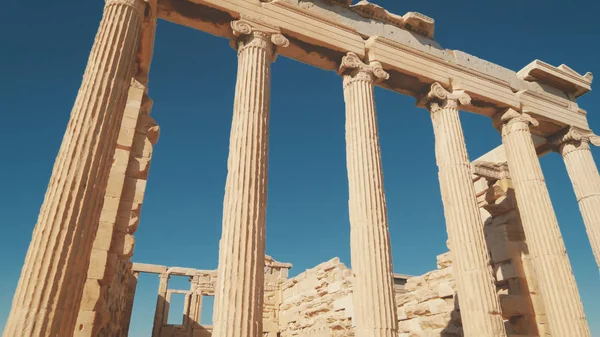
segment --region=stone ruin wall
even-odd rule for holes
[[[501,305],[502,313],[509,336],[518,337],[532,336],[549,337],[543,306],[536,292],[536,284],[530,282],[533,278],[520,217],[510,179],[491,180],[476,177],[475,184],[494,276]],[[279,322],[282,337],[347,337],[354,336],[352,328],[353,307],[352,302],[352,271],[335,258],[284,282]],[[452,270],[451,251],[437,256],[437,269],[420,276],[409,278],[402,291],[396,291],[396,303],[398,307],[399,337],[452,337],[463,336],[459,302],[455,295],[456,285]]]
[[[484,226],[485,235],[506,329],[509,336],[518,337],[535,336],[550,337],[542,303],[536,291],[537,284],[530,282],[534,279],[530,260],[512,185],[510,179],[490,180],[483,178],[476,178],[475,184]],[[463,336],[460,314],[460,299],[456,299],[456,285],[452,270],[451,251],[437,257],[438,269],[419,276],[408,279],[405,288],[407,292],[396,296],[396,303],[398,307],[399,337],[448,337]]]
[[[334,258],[300,274],[286,281],[282,287],[282,295],[283,299],[280,308],[280,321],[281,337],[294,337],[298,336],[307,337],[345,337],[354,336],[352,324],[353,309],[352,300],[352,272],[338,258]]]
[[[120,319],[127,316],[128,283],[131,275],[133,249],[135,242],[133,235],[137,229],[148,176],[153,147],[159,137],[159,129],[153,118],[149,115],[152,103],[146,92],[146,87],[133,78],[128,93],[127,102],[114,156],[96,238],[94,242],[80,309],[75,337],[100,337],[123,336],[127,334],[128,323],[124,324]]]
[[[353,337],[352,271],[336,258],[323,263],[288,280],[289,264],[280,263],[266,255],[265,274],[265,293],[263,319],[264,337]],[[510,179],[488,179],[481,177],[474,180],[494,277],[508,334],[512,337],[550,337],[542,303],[537,293],[532,269],[514,193]],[[455,337],[463,335],[459,301],[456,297],[456,284],[453,276],[451,251],[437,256],[437,269],[423,275],[408,278],[405,285],[396,287],[396,300],[399,323],[399,337]],[[201,327],[198,323],[186,326],[163,325],[160,337],[209,337],[213,327]],[[127,275],[132,270],[130,265],[122,264],[109,289],[109,294],[118,300],[113,303],[122,303],[127,294],[122,287],[128,283],[118,275]],[[193,279],[190,294],[214,295],[215,271],[210,282],[203,282],[197,277]],[[128,310],[121,305],[107,308],[114,315]],[[119,319],[105,325],[106,332],[111,326],[119,325]]]

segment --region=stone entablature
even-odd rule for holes
[[[288,0],[264,2],[248,0],[162,0],[158,5],[159,18],[208,32],[215,35],[230,38],[229,23],[225,18],[253,17],[278,27],[290,38],[290,47],[281,51],[281,55],[328,70],[337,70],[342,56],[349,52],[356,53],[359,57],[381,62],[385,70],[391,73],[390,81],[379,84],[392,90],[419,98],[433,82],[438,82],[446,87],[452,86],[466,91],[473,99],[473,104],[464,110],[491,116],[500,108],[522,109],[546,122],[535,131],[541,135],[550,135],[569,125],[589,129],[585,111],[579,108],[575,99],[577,95],[571,97],[559,88],[554,88],[536,82],[537,78],[522,78],[513,71],[461,51],[442,48],[436,41],[397,26],[382,19],[372,18],[367,20],[358,13],[358,9],[323,0]],[[591,76],[568,71],[573,80],[582,83],[591,82]],[[192,18],[185,12],[181,12],[182,8],[199,14]],[[223,18],[222,22],[214,18]],[[564,70],[564,66],[555,68]]]

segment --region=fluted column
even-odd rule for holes
[[[353,294],[355,335],[363,337],[397,337],[397,319],[394,293],[393,272],[386,203],[383,185],[383,178],[376,112],[374,98],[374,82],[390,77],[378,62],[363,63],[355,53],[348,53],[343,59],[339,71],[343,76],[344,98],[346,106],[346,136],[347,164],[349,187],[349,211],[351,230],[351,260],[354,277]]]
[[[222,237],[220,243],[219,264],[216,290],[213,337],[262,337],[262,320],[264,281],[265,229],[267,193],[268,135],[270,96],[270,72],[275,53],[275,46],[287,46],[288,40],[274,29],[244,20],[232,22],[238,56],[238,73],[235,93],[234,112],[231,130],[227,177],[224,201]]]
[[[470,97],[463,91],[448,92],[438,83],[434,83],[427,97],[435,134],[437,163],[439,170],[439,178],[450,248],[454,258],[453,273],[456,279],[459,303],[464,332],[466,337],[487,337],[506,336],[488,254],[483,227],[472,178],[470,163],[460,120],[458,106],[470,104]]]
[[[131,271],[128,276],[127,288],[127,292],[125,306],[121,314],[121,334],[128,335],[131,319],[132,312],[135,298],[135,294],[137,289],[137,285],[139,278],[140,273],[135,271]]]
[[[538,126],[537,121],[528,115],[520,113],[511,109],[499,113],[494,116],[494,122],[501,132],[513,184],[529,251],[532,260],[540,291],[544,302],[552,336],[563,336],[586,337],[591,335],[587,324],[580,297],[566,250],[549,195],[541,168],[531,136],[530,125]]]
[[[159,284],[158,293],[152,332],[152,337],[160,337],[160,331],[163,324],[163,318],[166,310],[165,309],[167,301],[168,281],[170,277],[168,273],[164,273],[159,275],[160,282]]]
[[[562,156],[569,176],[571,180],[590,242],[598,267],[600,267],[600,177],[590,149],[590,143],[597,146],[600,146],[600,138],[592,133],[571,128],[568,132],[560,135],[552,140],[557,146],[557,149]]]
[[[93,238],[97,230],[118,134],[123,116],[128,90],[131,80],[144,12],[144,2],[140,0],[107,0],[104,13],[88,62],[81,86],[55,163],[50,181],[14,297],[11,311],[3,336],[7,337],[50,336],[68,337],[73,335],[91,254]]]

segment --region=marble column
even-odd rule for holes
[[[3,337],[54,336],[69,337],[73,335],[89,264],[93,241],[99,222],[110,170],[132,76],[145,6],[143,0],[107,0],[104,13],[60,149],[56,160],[48,187],[14,297],[11,312],[4,331]]]
[[[481,218],[472,178],[472,173],[459,115],[458,105],[470,105],[470,96],[463,91],[449,92],[438,83],[434,83],[427,97],[427,101],[434,128],[436,157],[439,170],[439,179],[450,247],[453,257],[453,271],[456,281],[464,332],[466,337],[489,337],[506,336],[505,330],[493,276]]]
[[[529,251],[544,304],[552,336],[566,336],[589,337],[590,333],[570,263],[549,195],[531,135],[530,126],[537,126],[538,122],[529,115],[520,113],[510,108],[494,115],[494,124],[500,129],[509,167]]]
[[[378,62],[363,63],[355,53],[349,53],[341,60],[340,73],[343,77],[344,98],[346,106],[346,141],[349,190],[349,211],[351,231],[351,260],[354,277],[353,295],[355,335],[363,337],[397,337],[397,318],[394,291],[393,272],[386,203],[383,185],[383,178],[376,112],[374,98],[374,82],[390,77]]]
[[[585,131],[572,128],[566,132],[551,140],[557,147],[558,152],[562,155],[567,171],[572,183],[590,242],[598,267],[600,267],[600,176],[592,155],[590,148],[590,143],[597,146],[600,146],[600,138],[589,131]]]
[[[121,321],[121,334],[125,336],[128,335],[131,319],[132,312],[135,298],[135,294],[137,289],[137,285],[139,278],[140,273],[135,271],[131,271],[128,277],[127,288],[127,292],[125,306],[122,312]]]
[[[238,52],[238,73],[235,94],[233,120],[231,129],[227,179],[225,190],[222,232],[220,244],[218,275],[216,289],[213,337],[262,337],[262,319],[264,284],[265,234],[267,192],[268,136],[270,96],[270,79],[271,63],[274,59],[276,46],[285,46],[290,42],[275,30],[246,20],[233,21],[231,25],[236,38],[235,45]]]
[[[159,284],[157,300],[152,333],[152,337],[160,337],[160,331],[163,324],[165,313],[167,306],[168,281],[170,277],[167,273],[159,274],[160,283]]]

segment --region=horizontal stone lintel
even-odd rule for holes
[[[319,0],[304,2],[293,0],[259,1],[253,0],[161,0],[158,5],[158,18],[193,28],[224,38],[233,38],[229,22],[243,17],[278,27],[290,41],[290,46],[278,50],[279,54],[326,70],[337,70],[342,57],[349,52],[355,52],[359,57],[381,62],[385,70],[391,74],[390,79],[379,84],[388,89],[418,98],[428,91],[428,87],[435,81],[447,87],[464,90],[472,97],[472,104],[462,108],[467,111],[490,116],[502,109],[508,108],[521,109],[539,120],[541,126],[531,131],[541,136],[549,136],[568,126],[589,130],[585,111],[579,108],[574,97],[585,92],[581,88],[592,81],[590,75],[581,76],[565,66],[556,67],[563,74],[568,74],[573,81],[578,81],[578,86],[569,86],[557,81],[559,88],[548,88],[548,78],[539,79],[531,76],[526,76],[458,50],[444,49],[436,41],[386,22],[375,19],[366,20],[352,9],[329,1]]]

